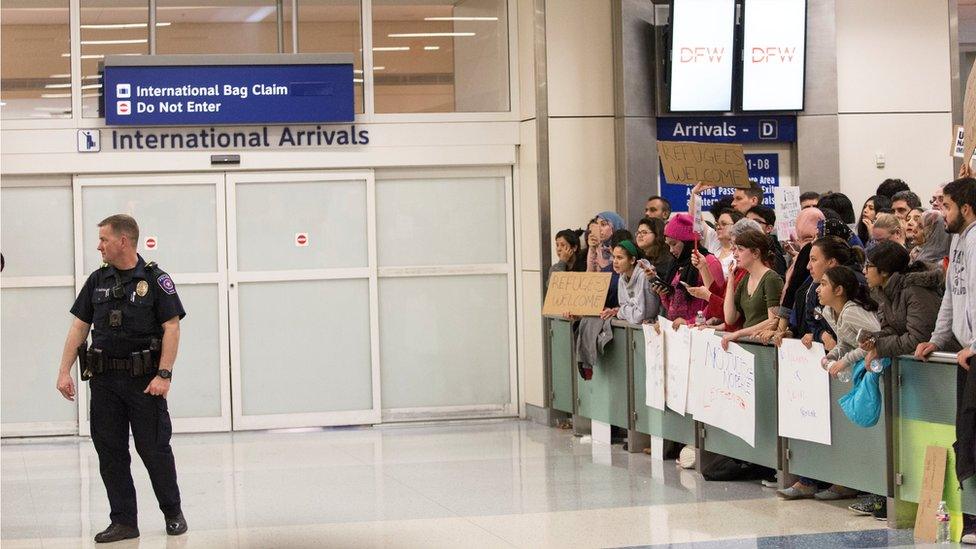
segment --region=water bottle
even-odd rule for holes
[[[873,359],[868,366],[871,372],[880,374],[884,370],[884,366],[883,362],[879,359]]]
[[[703,310],[699,310],[696,315],[695,322],[695,326],[706,326],[706,317]]]
[[[837,373],[836,378],[840,381],[844,383],[850,383],[852,378],[850,367],[842,370]],[[836,361],[830,361],[825,364],[825,369],[829,371],[832,368]]]
[[[936,543],[942,544],[946,544],[950,543],[950,520],[946,503],[945,501],[941,501],[936,512],[936,519],[937,523],[936,528]]]

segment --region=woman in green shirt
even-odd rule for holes
[[[738,266],[747,272],[736,286],[728,283],[724,302],[724,315],[727,324],[733,324],[741,320],[743,329],[727,334],[723,338],[723,348],[727,349],[728,343],[743,337],[755,335],[761,331],[774,327],[778,321],[779,301],[781,297],[784,284],[783,279],[770,268],[773,263],[773,255],[768,237],[759,231],[746,231],[736,236],[733,252]]]

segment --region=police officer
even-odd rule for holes
[[[57,387],[66,399],[74,401],[75,387],[70,371],[77,355],[83,379],[90,379],[91,436],[99,458],[99,468],[109,498],[111,524],[93,538],[97,544],[139,537],[136,492],[131,475],[128,442],[130,425],[136,449],[148,471],[169,535],[180,535],[188,529],[182,512],[173,453],[170,444],[171,426],[166,397],[170,387],[173,367],[177,353],[181,319],[186,315],[171,277],[152,263],[146,263],[136,250],[139,233],[137,222],[129,215],[117,214],[99,222],[99,246],[104,265],[90,275],[71,309],[74,318],[68,333],[61,361]],[[92,348],[86,351],[85,346],[90,326],[92,330]]]

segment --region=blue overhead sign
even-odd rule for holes
[[[354,120],[353,66],[351,56],[329,56],[331,62],[316,62],[316,56],[170,56],[114,58],[106,61],[103,78],[104,110],[107,125],[128,126],[204,125],[350,122]]]
[[[688,141],[712,143],[751,143],[796,142],[796,116],[713,116],[711,117],[657,117],[657,139],[663,141]]]

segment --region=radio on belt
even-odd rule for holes
[[[241,161],[239,154],[216,154],[211,156],[211,164],[214,165],[239,165]]]

